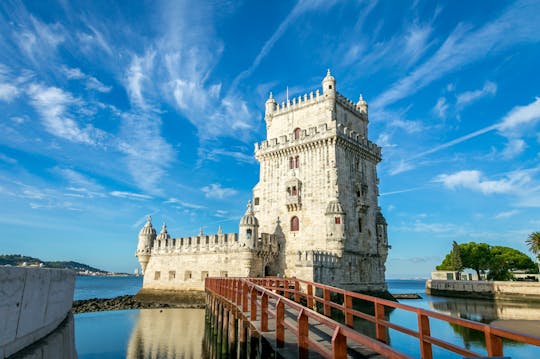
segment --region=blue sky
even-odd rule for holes
[[[338,91],[355,101],[361,92],[370,105],[369,137],[383,148],[383,160],[379,166],[380,204],[389,224],[390,253],[387,264],[388,278],[427,276],[449,250],[452,242],[478,241],[526,250],[524,241],[530,232],[540,230],[540,29],[538,1],[377,1],[305,1],[294,2],[174,1],[123,2],[95,1],[24,2],[4,1],[0,3],[0,189],[0,253],[22,253],[47,259],[75,260],[110,270],[132,272],[137,265],[134,255],[138,231],[149,213],[158,227],[165,221],[172,236],[194,235],[202,225],[206,233],[215,233],[220,224],[226,232],[234,232],[258,177],[258,164],[253,158],[253,143],[265,138],[264,103],[270,90],[282,102],[287,86],[292,97],[317,89],[329,67],[336,78]]]

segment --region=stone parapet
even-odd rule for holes
[[[0,358],[8,357],[52,332],[65,319],[71,308],[75,284],[75,272],[69,270],[37,268],[0,267]]]
[[[532,282],[493,281],[477,281],[435,280],[428,280],[426,283],[426,293],[435,296],[461,297],[466,298],[492,299],[528,301],[540,302],[540,283]]]

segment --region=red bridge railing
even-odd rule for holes
[[[206,278],[205,287],[208,292],[218,295],[248,315],[251,321],[260,320],[260,329],[263,333],[268,331],[268,317],[275,318],[275,329],[276,345],[279,349],[285,345],[285,328],[296,336],[300,357],[307,357],[308,350],[313,350],[328,358],[345,358],[347,354],[347,341],[357,343],[388,358],[411,358],[407,355],[387,345],[389,328],[418,339],[422,359],[433,359],[432,346],[434,345],[466,357],[486,357],[480,354],[432,336],[430,329],[430,319],[436,319],[467,328],[483,332],[488,356],[495,357],[503,355],[503,339],[540,346],[540,338],[476,322],[422,309],[375,297],[348,291],[325,285],[293,278],[264,277],[266,278]],[[399,309],[413,313],[417,316],[418,324],[417,330],[399,325],[386,320],[384,311],[388,308]],[[331,340],[331,350],[310,338],[309,333],[309,320],[325,326],[333,333]],[[355,317],[374,323],[376,340],[353,329],[353,324]],[[362,300],[373,305],[374,315],[367,314],[353,308],[353,299]],[[332,308],[343,313],[345,325],[330,318]],[[295,324],[285,320],[285,310],[292,310],[298,313]],[[317,302],[322,310],[322,314],[314,311]],[[269,306],[269,299],[274,299],[275,305]]]

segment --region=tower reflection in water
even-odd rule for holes
[[[142,309],[139,314],[137,322],[132,332],[128,345],[126,358],[132,359],[149,358],[155,359],[162,358],[203,358],[207,356],[203,354],[203,340],[205,333],[205,309]]]

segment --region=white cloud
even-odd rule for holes
[[[474,170],[465,170],[450,174],[442,174],[436,177],[433,181],[441,183],[446,187],[450,189],[463,188],[480,192],[484,194],[503,194],[515,192],[531,181],[530,175],[525,171],[516,171],[499,180],[489,180],[485,179],[480,171]]]
[[[224,198],[233,196],[237,194],[238,192],[237,190],[230,188],[225,188],[220,185],[222,184],[214,184],[216,183],[208,185],[202,188],[201,189],[207,198],[222,199]]]
[[[130,192],[120,191],[111,191],[110,194],[111,196],[121,198],[139,200],[145,200],[152,199],[152,197],[148,195]]]
[[[327,9],[335,5],[336,0],[299,0],[296,4],[269,39],[265,43],[249,68],[241,72],[233,81],[231,87],[231,91],[234,91],[240,81],[250,76],[260,63],[268,54],[276,42],[280,39],[291,24],[296,19],[306,12],[317,10]]]
[[[518,131],[522,131],[525,126],[536,123],[540,118],[540,98],[536,98],[534,102],[524,106],[518,106],[512,109],[502,120],[500,124],[498,124],[497,129],[502,132],[518,130]]]
[[[404,120],[398,119],[393,119],[389,124],[390,127],[392,127],[400,129],[409,134],[417,133],[418,132],[422,131],[424,127],[423,126],[421,122],[417,121]]]
[[[83,105],[80,100],[75,98],[70,94],[57,87],[48,87],[37,84],[31,84],[28,89],[28,93],[31,99],[31,103],[34,108],[40,115],[43,121],[43,125],[47,131],[55,136],[74,142],[95,145],[105,137],[105,133],[89,124],[81,126],[73,119],[73,115],[69,111],[71,107],[80,107]]]
[[[155,53],[151,51],[147,51],[145,55],[141,57],[134,55],[125,76],[126,80],[126,87],[132,104],[141,108],[146,108],[146,101],[143,94],[143,85],[151,80],[150,76],[154,61]]]
[[[14,98],[18,96],[19,92],[20,92],[18,88],[10,84],[2,83],[0,83],[0,100],[6,101],[7,102],[11,102]]]
[[[401,160],[389,171],[390,175],[394,175],[411,170],[415,168],[415,165],[409,161]]]
[[[505,219],[510,218],[520,213],[520,211],[518,210],[512,210],[510,211],[500,212],[493,217],[496,219]]]
[[[105,85],[94,77],[86,74],[82,72],[79,68],[69,68],[65,66],[62,66],[61,69],[64,73],[68,79],[85,80],[86,84],[85,85],[87,89],[94,90],[104,93],[108,92],[113,88]]]
[[[442,97],[438,99],[438,100],[432,111],[436,116],[442,119],[446,118],[446,114],[448,109],[448,105],[446,101],[446,98]]]
[[[165,176],[166,170],[175,157],[175,153],[172,147],[161,135],[161,119],[153,113],[144,112],[142,113],[125,113],[121,115],[122,121],[120,136],[118,143],[119,150],[126,155],[126,159],[125,163],[129,172],[134,179],[138,187],[149,193],[156,194],[161,194],[162,189],[155,184]]]
[[[16,164],[18,161],[15,159],[5,155],[1,153],[0,154],[0,161],[2,161],[9,164]]]
[[[497,86],[495,83],[487,81],[482,89],[472,91],[468,91],[457,95],[457,106],[461,108],[485,96],[490,95],[494,95],[497,91]]]
[[[233,158],[237,161],[243,163],[256,163],[256,161],[252,154],[239,151],[232,151],[221,149],[211,149],[206,155],[206,159],[213,161],[219,161],[219,157],[229,157]]]
[[[176,198],[171,197],[166,201],[163,203],[170,204],[177,204],[181,206],[182,207],[193,209],[203,209],[207,207],[200,205],[187,202],[181,200]]]
[[[520,139],[510,139],[501,154],[503,158],[508,159],[514,158],[515,157],[520,154],[525,150],[527,146],[524,140]]]
[[[396,147],[398,145],[391,143],[391,135],[387,133],[381,133],[375,142],[376,143],[380,146],[386,148]]]
[[[434,81],[469,63],[485,58],[488,53],[500,50],[518,43],[529,42],[538,42],[540,38],[540,23],[531,15],[540,11],[540,3],[519,1],[511,5],[507,9],[499,18],[476,30],[470,30],[469,26],[461,24],[456,27],[430,59],[422,63],[405,77],[394,83],[391,87],[376,98],[372,103],[372,107],[381,108],[407,97],[423,88]]]

